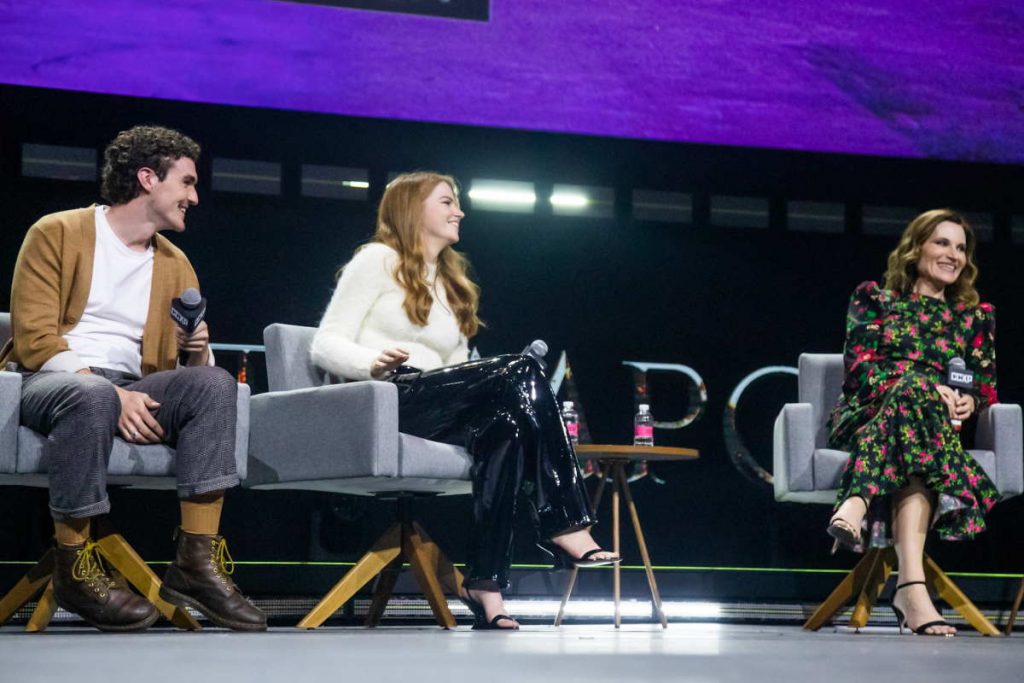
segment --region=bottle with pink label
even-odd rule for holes
[[[649,404],[643,403],[638,405],[638,411],[634,419],[634,438],[633,442],[634,446],[654,446],[653,432],[654,428],[654,421],[650,409]]]
[[[574,446],[578,444],[579,438],[579,418],[572,401],[563,401],[561,414],[567,435],[569,436],[571,442]]]

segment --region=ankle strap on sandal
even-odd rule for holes
[[[911,581],[907,582],[897,585],[895,590],[897,591],[906,587],[914,585],[927,585],[925,580],[919,580],[917,581]]]

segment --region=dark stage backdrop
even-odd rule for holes
[[[537,336],[569,354],[591,430],[597,442],[625,442],[631,435],[632,385],[623,359],[683,363],[699,371],[708,384],[708,410],[701,420],[682,431],[656,433],[660,443],[699,448],[700,461],[656,468],[665,485],[644,479],[634,486],[655,563],[666,565],[813,568],[851,566],[850,557],[829,558],[825,506],[776,504],[768,487],[742,478],[725,455],[721,422],[727,396],[745,375],[768,364],[794,365],[801,351],[841,351],[847,297],[859,281],[879,278],[895,237],[861,234],[863,205],[927,207],[949,205],[994,217],[994,238],[979,247],[980,291],[997,306],[1000,395],[1003,401],[1024,402],[1024,375],[1018,351],[1024,341],[1024,319],[1017,282],[1024,246],[1011,239],[1011,216],[1024,212],[1021,167],[858,157],[608,139],[126,98],[3,86],[0,137],[0,308],[8,307],[11,272],[24,231],[42,214],[99,200],[97,184],[22,177],[23,142],[102,148],[119,129],[149,121],[182,129],[203,143],[199,207],[189,213],[188,232],[171,238],[189,253],[210,302],[209,321],[217,342],[259,342],[264,326],[275,321],[315,326],[331,294],[334,272],[372,232],[374,205],[390,172],[434,168],[460,177],[534,181],[540,190],[562,182],[614,187],[617,201],[611,218],[556,217],[541,204],[532,216],[468,210],[459,247],[471,258],[483,291],[482,316],[489,325],[475,341],[484,355],[518,350]],[[325,494],[236,492],[224,520],[237,558],[255,560],[355,559],[389,518],[383,505]],[[1024,505],[1012,499],[990,515],[991,531],[976,542],[936,545],[933,555],[949,570],[1020,571]],[[116,492],[115,519],[147,558],[168,557],[176,507],[171,494]],[[44,493],[0,489],[0,559],[29,559],[43,545],[47,523]],[[796,399],[795,378],[775,376],[753,385],[738,408],[738,425],[756,459],[770,469],[771,424],[782,403]],[[283,165],[280,197],[211,191],[209,180],[212,158],[265,160]],[[369,169],[369,201],[330,200],[300,196],[299,165],[320,164]],[[633,188],[686,192],[694,196],[693,225],[634,220],[629,202]],[[710,217],[711,196],[763,196],[771,201],[770,227],[759,229],[712,227]],[[787,230],[785,206],[790,199],[845,203],[847,231],[831,234]],[[459,561],[469,508],[466,498],[424,506],[424,521]],[[654,384],[654,405],[660,419],[673,419],[684,411],[680,386],[663,380]],[[540,560],[527,532],[519,540],[518,562]],[[304,592],[284,575],[280,592]]]

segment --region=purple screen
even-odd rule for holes
[[[850,0],[846,2],[797,2],[785,0],[491,0],[483,21],[270,0],[107,0],[99,4],[73,0],[0,1],[0,82],[38,87],[376,117],[687,142],[863,154],[1024,163],[1024,3],[1019,0]]]

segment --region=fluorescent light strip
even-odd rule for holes
[[[722,615],[722,607],[721,603],[698,601],[666,601],[661,604],[666,618],[687,619],[719,619]],[[527,618],[556,617],[561,602],[555,600],[526,600],[510,599],[505,601],[506,608],[512,614]],[[610,600],[572,600],[567,603],[564,617],[570,618],[612,618],[614,614],[614,602]],[[623,600],[620,604],[620,615],[625,618],[647,618],[653,616],[652,602],[643,600]],[[449,606],[457,612],[466,610],[460,602],[450,601]]]
[[[534,205],[536,201],[536,196],[534,192],[530,191],[523,191],[479,188],[469,190],[468,196],[472,201],[503,204],[528,205]]]
[[[368,189],[370,185],[368,181],[346,180],[341,182],[343,186],[358,189]]]
[[[557,193],[550,196],[550,201],[553,206],[565,208],[585,208],[590,202],[588,197],[584,195],[572,193]]]

